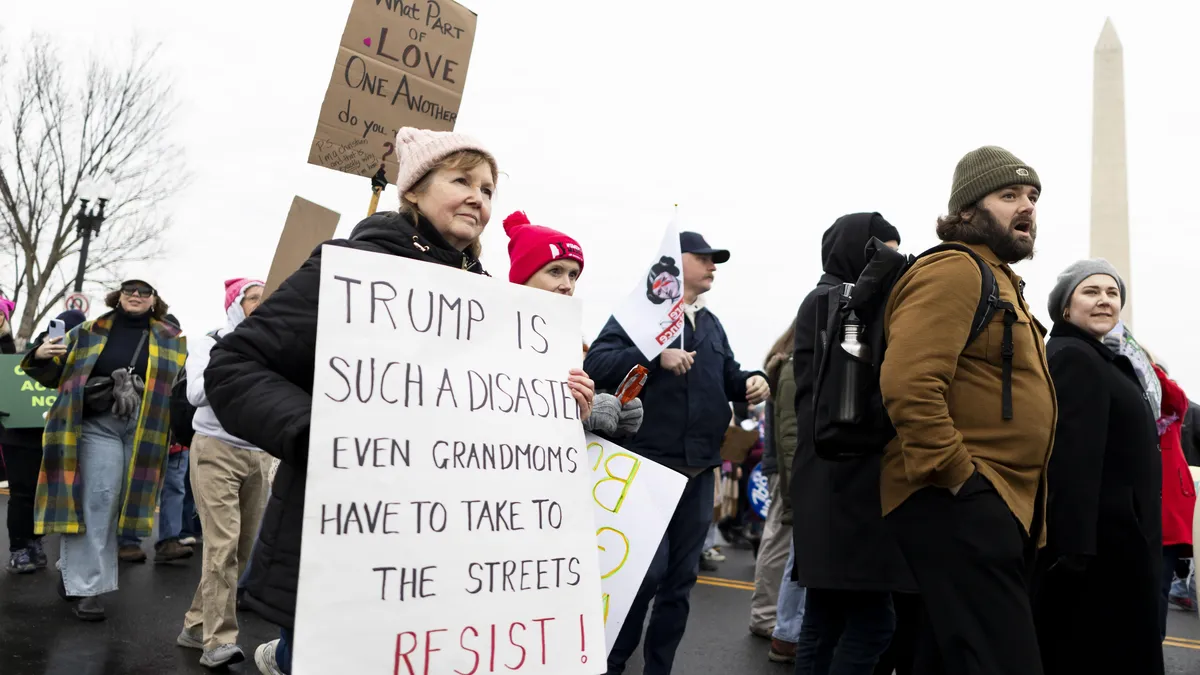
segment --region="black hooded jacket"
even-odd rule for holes
[[[215,344],[205,376],[205,389],[210,405],[224,429],[282,460],[277,472],[262,524],[244,603],[272,623],[292,629],[293,625],[300,557],[317,328],[321,257],[321,247],[233,332]],[[364,251],[398,256],[483,273],[478,261],[450,246],[425,218],[416,227],[409,216],[389,212],[372,216],[358,224],[349,238],[325,243]]]
[[[899,241],[899,232],[877,213],[858,213],[840,217],[825,233],[822,240],[823,277],[801,305],[797,318],[795,347],[793,363],[796,385],[797,447],[792,469],[791,492],[793,513],[794,577],[807,588],[866,591],[916,591],[916,586],[896,544],[883,522],[879,483],[881,454],[848,461],[828,461],[817,456],[813,440],[813,393],[823,317],[818,317],[818,298],[840,283],[854,283],[867,265],[866,246],[872,237],[886,241]]]

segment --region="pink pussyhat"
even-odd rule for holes
[[[225,305],[229,328],[234,328],[246,317],[241,304],[248,290],[256,286],[264,286],[263,281],[243,278],[237,278],[225,281]]]
[[[15,308],[15,303],[7,298],[0,297],[0,313],[2,313],[6,321],[10,321],[12,313]]]

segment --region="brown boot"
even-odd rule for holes
[[[145,553],[140,547],[132,545],[123,545],[119,547],[118,555],[120,560],[124,562],[128,562],[141,563],[146,561],[147,557]]]
[[[768,656],[770,661],[780,663],[795,663],[796,643],[784,641],[772,638],[771,645]]]
[[[190,547],[180,544],[177,539],[172,539],[156,545],[155,563],[166,562],[190,558],[194,555],[194,550]]]

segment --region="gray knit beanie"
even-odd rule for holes
[[[1036,172],[1029,166],[1006,150],[995,146],[984,146],[968,153],[958,162],[954,173],[952,191],[948,206],[948,215],[956,215],[968,208],[990,193],[1012,185],[1029,185],[1041,190],[1040,180]]]
[[[1122,309],[1126,300],[1126,289],[1124,281],[1113,265],[1103,258],[1080,260],[1070,265],[1059,275],[1056,283],[1049,295],[1048,309],[1053,321],[1062,320],[1064,311],[1069,306],[1072,294],[1081,283],[1090,276],[1097,274],[1104,274],[1110,276],[1117,282],[1120,292]]]

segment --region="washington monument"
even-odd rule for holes
[[[1107,19],[1094,49],[1094,86],[1090,242],[1090,256],[1108,259],[1123,277],[1127,286],[1126,299],[1122,317],[1129,326],[1133,323],[1132,293],[1133,279],[1130,265],[1128,211],[1123,60],[1123,48],[1111,21]]]

